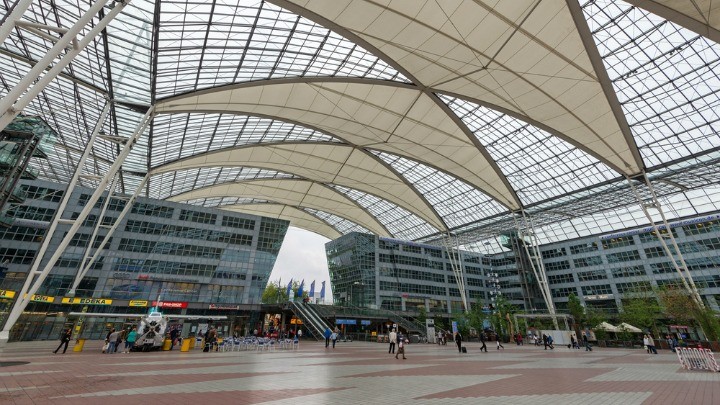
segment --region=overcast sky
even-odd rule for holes
[[[281,278],[283,285],[287,285],[291,278],[297,281],[305,280],[305,289],[309,292],[311,282],[316,279],[315,290],[319,296],[322,281],[326,281],[326,300],[332,298],[327,261],[324,244],[330,240],[311,232],[297,228],[290,227],[283,243],[273,270],[270,276],[270,282],[274,282]]]

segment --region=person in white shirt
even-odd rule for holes
[[[395,352],[397,337],[397,333],[393,329],[389,334],[389,349],[388,353],[390,354],[394,354]]]

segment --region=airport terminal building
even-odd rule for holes
[[[416,312],[421,305],[430,313],[446,314],[463,310],[453,265],[446,249],[436,246],[396,240],[360,233],[351,233],[328,243],[326,248],[335,302],[346,303],[357,306]],[[587,308],[597,308],[615,314],[622,306],[622,299],[630,294],[669,284],[682,284],[675,269],[667,257],[652,227],[641,227],[543,245],[540,249],[554,303],[559,310],[567,309],[567,297],[574,293]],[[514,252],[512,244],[505,243],[504,252],[492,255],[460,250],[462,272],[468,301],[488,307],[497,292],[525,311],[546,311],[541,298],[533,295],[536,279],[524,284],[517,263],[523,252]],[[711,214],[670,222],[671,231],[677,240],[693,279],[705,304],[717,311],[720,300],[720,214]]]
[[[124,206],[125,200],[113,198],[108,205],[104,218],[100,219],[101,205],[97,206],[75,236],[37,293],[11,339],[16,340],[41,339],[55,339],[66,320],[65,313],[72,311],[130,313],[145,313],[154,301],[161,300],[162,310],[171,313],[240,315],[240,309],[257,308],[288,228],[288,221],[146,198],[139,198],[103,249],[102,253],[81,282],[73,298],[68,295],[88,246],[97,221],[110,224]],[[65,189],[62,184],[46,181],[23,181],[20,187],[25,198],[23,204],[14,206],[6,214],[13,224],[0,229],[0,302],[4,312],[25,281],[29,269]],[[77,187],[70,198],[68,213],[71,218],[84,207],[91,190]],[[70,224],[60,224],[48,248],[55,250]],[[101,226],[90,250],[94,253],[108,229]],[[104,323],[101,319],[96,325],[104,330]]]

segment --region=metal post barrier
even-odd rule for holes
[[[710,349],[700,348],[677,348],[676,351],[679,361],[683,369],[692,370],[704,370],[720,372],[720,367],[715,359],[714,354]]]

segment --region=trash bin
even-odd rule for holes
[[[194,339],[190,338],[186,338],[182,340],[181,351],[182,352],[187,352],[189,351],[191,347],[191,343],[195,342],[194,341]]]
[[[172,340],[170,339],[165,339],[163,343],[162,351],[170,351],[172,347]]]
[[[82,352],[86,339],[84,338],[78,338],[73,348],[73,352]]]

